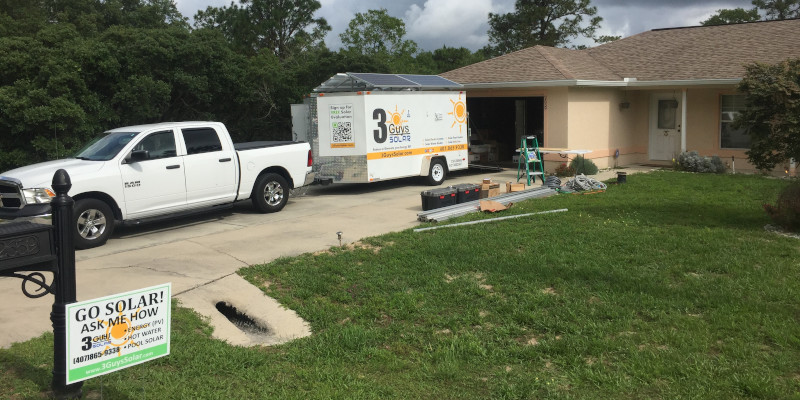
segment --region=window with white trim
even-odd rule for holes
[[[751,142],[750,137],[743,128],[736,129],[732,126],[735,119],[745,108],[745,95],[721,95],[721,111],[720,126],[721,148],[744,149],[749,149]]]

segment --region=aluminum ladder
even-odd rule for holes
[[[543,165],[540,151],[539,150],[538,140],[536,136],[523,136],[521,139],[520,150],[519,148],[520,155],[518,159],[518,166],[517,183],[522,177],[524,171],[524,175],[527,179],[527,185],[530,186],[532,181],[535,183],[536,176],[539,176],[544,184],[544,176]]]

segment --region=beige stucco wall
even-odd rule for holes
[[[613,155],[618,148],[621,156],[616,161],[618,165],[649,162],[648,146],[650,134],[650,98],[655,93],[664,93],[665,89],[651,90],[629,90],[617,88],[586,88],[574,87],[569,89],[569,129],[569,148],[589,148],[593,152],[587,155],[600,168],[613,167],[615,161]],[[687,88],[686,121],[686,151],[695,151],[704,156],[718,155],[731,167],[731,156],[735,157],[737,171],[753,173],[754,169],[746,160],[745,149],[723,149],[720,145],[720,96],[724,94],[735,94],[733,87],[716,87],[714,88]],[[668,88],[667,91],[675,93],[676,98],[681,99],[683,88]],[[630,102],[629,108],[623,110],[618,106],[623,102]]]
[[[730,166],[731,156],[735,157],[737,171],[746,172],[754,172],[755,168],[747,162],[746,149],[721,149],[720,129],[721,95],[726,94],[737,94],[733,87],[722,87],[706,88],[688,87],[686,91],[686,126],[682,128],[686,131],[686,151],[697,151],[700,155],[709,156],[718,155]],[[640,97],[639,103],[643,106],[638,112],[636,128],[637,135],[644,139],[646,154],[649,137],[649,129],[650,111],[648,106],[650,97],[653,93],[663,93],[665,90],[642,90],[638,93]],[[682,99],[683,88],[676,88],[672,90],[678,99]]]
[[[682,98],[683,87],[649,89],[645,88],[593,87],[548,87],[542,88],[467,90],[468,97],[545,97],[544,127],[545,147],[593,150],[586,159],[592,159],[599,168],[605,168],[650,162],[648,148],[650,133],[650,100],[653,93],[674,92],[677,98]],[[729,87],[704,88],[692,87],[687,88],[686,121],[686,150],[694,150],[705,156],[718,155],[730,166],[731,156],[735,156],[737,172],[751,172],[755,170],[746,160],[745,149],[721,149],[720,144],[720,95],[725,94],[735,94],[735,88]],[[565,160],[556,155],[545,156],[545,170],[551,172]],[[620,108],[620,103],[629,103],[628,108]],[[613,158],[617,149],[620,153],[619,159]]]
[[[569,136],[567,148],[574,149],[587,149],[593,151],[586,155],[587,159],[592,159],[599,168],[613,167],[615,160],[614,155],[618,149],[621,157],[617,160],[619,165],[641,161],[646,153],[647,140],[637,133],[637,116],[641,107],[638,93],[633,93],[617,88],[601,88],[573,87],[569,89],[568,110],[568,124]],[[619,106],[623,103],[628,103],[627,108]]]

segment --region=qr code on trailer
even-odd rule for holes
[[[353,142],[352,131],[352,122],[339,122],[332,124],[332,142],[334,143]]]

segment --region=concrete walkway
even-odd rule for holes
[[[274,343],[310,334],[310,330],[290,312],[283,315],[272,299],[241,287],[247,284],[234,273],[242,267],[269,262],[277,258],[322,250],[339,244],[336,232],[343,232],[342,242],[349,243],[368,237],[418,226],[417,213],[421,211],[420,191],[431,189],[419,177],[370,184],[311,186],[303,196],[292,197],[284,210],[276,214],[259,214],[252,211],[249,203],[238,204],[233,210],[210,213],[197,217],[132,228],[120,228],[104,247],[77,252],[77,298],[81,301],[169,282],[172,283],[174,297],[207,318],[215,328],[215,336],[235,344],[252,345],[251,339],[241,337],[240,332],[216,311],[213,305],[222,300],[246,311],[270,329],[271,334],[262,343]],[[0,347],[6,348],[15,342],[25,341],[52,330],[49,315],[53,301],[52,295],[34,299],[25,298],[20,289],[21,279],[0,277]],[[452,174],[445,184],[478,183],[485,177],[498,182],[516,181],[516,170],[509,169],[502,172],[466,171]],[[612,179],[620,170],[630,174],[652,170],[649,166],[603,171],[593,178],[600,180]]]

